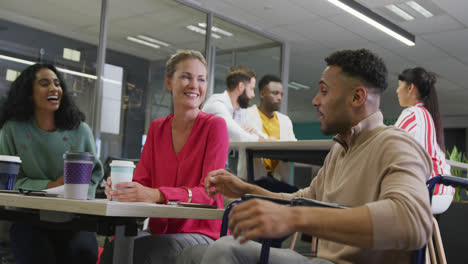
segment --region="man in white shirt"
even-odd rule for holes
[[[256,73],[245,66],[234,66],[229,69],[226,79],[227,90],[222,93],[212,95],[205,103],[201,111],[208,113],[212,113],[225,119],[227,126],[230,141],[257,141],[263,138],[260,133],[251,127],[248,120],[246,109],[250,105],[250,100],[255,97],[254,91],[256,83]]]
[[[297,140],[294,134],[292,123],[289,117],[279,112],[281,106],[283,93],[283,88],[281,79],[273,75],[265,75],[259,82],[259,86],[260,106],[254,105],[247,109],[248,117],[253,128],[264,133],[268,136],[283,141],[295,141]],[[296,192],[298,188],[287,183],[291,183],[290,176],[290,165],[289,163],[276,160],[256,158],[254,161],[254,178],[257,185],[274,192],[284,192],[289,193]],[[240,158],[238,168],[238,176],[246,180],[247,175],[245,159]]]

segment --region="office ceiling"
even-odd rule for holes
[[[289,109],[292,119],[297,122],[313,121],[317,119],[311,101],[324,66],[323,58],[335,50],[346,49],[368,48],[384,58],[390,73],[390,84],[384,96],[382,109],[386,118],[396,118],[401,110],[398,104],[395,92],[397,83],[396,76],[402,69],[419,65],[439,74],[438,89],[443,119],[458,120],[468,120],[468,82],[468,17],[465,12],[468,8],[468,1],[452,0],[416,0],[436,15],[430,18],[418,17],[414,20],[406,22],[385,10],[384,6],[390,4],[398,5],[405,2],[396,0],[363,0],[357,1],[387,18],[416,36],[416,46],[409,47],[379,31],[323,0],[265,0],[261,1],[243,0],[185,0],[193,5],[210,10],[290,43],[291,47],[290,68],[290,80],[309,85],[313,89],[289,90]],[[197,23],[204,21],[204,14],[170,0],[111,0],[110,2],[108,47],[116,50],[152,60],[165,58],[176,48],[158,51],[143,48],[136,44],[129,43],[125,38],[132,33],[153,32],[169,43],[179,43],[181,47],[203,50],[203,36],[187,31],[184,27],[189,23]],[[100,7],[99,1],[91,0],[74,1],[70,0],[4,0],[0,5],[0,16],[4,19],[31,26],[91,43],[96,44],[98,39]],[[228,41],[216,40],[216,45],[222,49],[227,49],[266,44],[273,41],[249,33],[244,29],[224,23],[226,29],[236,33],[237,39]]]

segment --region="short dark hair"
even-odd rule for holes
[[[387,69],[383,60],[372,52],[366,49],[360,49],[356,50],[345,50],[337,51],[329,55],[325,60],[328,66],[339,66],[346,75],[360,79],[361,82],[369,88],[375,88],[382,94],[387,87]]]
[[[32,100],[33,92],[33,84],[36,78],[36,73],[42,69],[46,68],[54,72],[59,80],[62,90],[63,91],[59,108],[55,113],[55,117],[56,127],[60,129],[69,130],[73,129],[79,126],[80,122],[85,120],[85,116],[78,108],[73,101],[71,96],[67,92],[67,87],[61,75],[53,65],[44,63],[37,63],[26,68],[12,83],[6,99],[0,106],[0,129],[9,120],[24,121],[28,121],[34,116],[34,104]]]
[[[437,78],[435,73],[429,72],[425,69],[421,67],[416,67],[403,70],[398,76],[398,80],[406,82],[408,84],[414,84],[419,93],[420,97],[419,99],[424,103],[424,107],[428,110],[432,117],[435,126],[437,142],[442,149],[444,149],[444,141],[442,124],[440,115],[439,108],[438,98],[435,86]]]
[[[250,82],[252,78],[256,78],[256,72],[245,66],[241,65],[237,66],[234,66],[230,68],[226,76],[226,84],[229,91],[233,90],[237,87],[240,82]]]
[[[281,83],[283,81],[278,77],[274,75],[268,74],[264,76],[263,76],[259,82],[258,88],[260,93],[270,82],[277,82]]]

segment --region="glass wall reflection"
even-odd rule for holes
[[[213,20],[212,41],[216,48],[216,52],[214,90],[215,93],[223,92],[226,88],[225,81],[225,77],[228,70],[231,66],[238,65],[244,65],[256,71],[259,79],[266,74],[281,75],[281,43],[280,43],[222,19],[215,17]],[[256,89],[256,96],[252,103],[258,103],[258,92]]]
[[[83,34],[82,29],[99,23],[100,11],[100,2],[95,2],[83,4],[78,1],[66,0],[60,1],[50,1],[50,5],[36,5],[33,9],[28,1],[3,1],[0,10],[1,17],[0,22],[0,97],[4,98],[12,82],[21,71],[31,64],[38,62],[48,62],[57,66],[62,72],[68,87],[79,107],[85,113],[88,124],[92,117],[91,109],[92,97],[95,85],[95,66],[97,54],[97,46],[98,32]],[[57,10],[70,10],[66,12],[55,12],[51,16],[51,6]]]

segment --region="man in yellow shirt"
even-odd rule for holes
[[[288,116],[278,112],[281,106],[283,93],[283,88],[281,79],[273,75],[264,75],[259,84],[260,106],[254,105],[247,109],[249,120],[254,128],[262,132],[271,137],[284,141],[297,141],[293,131],[292,123]],[[257,185],[275,192],[287,192],[289,193],[297,191],[297,187],[287,184],[290,180],[290,167],[289,163],[268,159],[254,159],[254,178]],[[245,169],[241,172],[245,173]],[[246,167],[244,165],[242,169]]]

